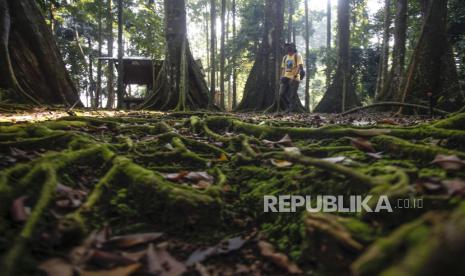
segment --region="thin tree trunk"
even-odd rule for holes
[[[209,27],[208,8],[208,3],[206,3],[205,6],[205,21],[206,47],[206,53],[207,61],[206,59],[207,64],[206,68],[206,72],[208,80],[207,81],[210,86],[211,84],[211,76],[207,73],[211,70],[210,67],[210,47],[209,43],[210,39],[209,32]]]
[[[103,5],[102,0],[98,0],[98,33],[97,37],[98,43],[98,51],[97,70],[97,84],[95,96],[92,106],[98,108],[100,104],[100,101],[99,101],[101,93],[102,87],[102,63],[100,59],[100,58],[102,54],[102,3]]]
[[[211,28],[210,33],[211,38],[210,47],[210,61],[211,59],[210,66],[211,70],[210,73],[210,79],[211,91],[210,91],[212,103],[210,104],[214,104],[215,97],[216,93],[216,59],[215,61],[216,53],[216,0],[211,0],[210,3],[210,24]]]
[[[309,19],[308,0],[304,0],[305,6],[305,60],[306,72],[308,73],[310,69],[309,58],[310,54],[309,37],[310,28]],[[310,93],[309,89],[310,83],[310,79],[307,74],[305,85],[305,109],[306,111],[310,111]]]
[[[227,66],[226,77],[228,85],[227,88],[227,102],[226,107],[228,111],[230,111],[232,107],[232,101],[231,82],[232,70],[231,65],[230,67],[231,63],[230,51],[228,52],[229,58],[226,58]],[[231,12],[230,1],[227,1],[226,25],[225,38],[228,44],[230,44],[230,22]]]
[[[90,102],[89,102],[87,106],[92,105],[92,101],[94,96],[95,85],[93,77],[93,67],[92,46],[90,37],[87,38],[88,42],[88,47],[89,51],[88,60],[88,74],[89,90],[88,88]]]
[[[288,25],[287,32],[288,30],[287,37],[287,42],[296,42],[294,41],[293,40],[293,20],[294,8],[293,1],[295,0],[288,0]]]
[[[235,109],[237,105],[237,82],[236,61],[236,54],[234,53],[232,57],[232,79],[233,77],[232,84],[232,109]],[[232,18],[233,22],[232,25],[233,39],[235,42],[236,38],[236,0],[232,0]]]
[[[402,77],[404,72],[405,60],[406,44],[407,22],[407,12],[408,4],[407,0],[397,0],[396,9],[395,27],[394,34],[394,46],[392,59],[392,65],[389,77],[377,99],[381,101],[393,100],[399,92],[401,88],[402,82]]]
[[[326,87],[328,88],[331,82],[331,57],[330,59],[331,49],[332,29],[332,13],[331,0],[327,0],[327,22],[326,43]]]
[[[339,0],[340,10],[338,7],[338,21],[342,23],[338,27],[342,30],[339,32],[339,60],[341,64],[342,68],[343,81],[342,98],[341,111],[345,112],[347,105],[348,90],[349,88],[351,79],[350,74],[351,69],[350,66],[350,62],[349,58],[350,52],[350,2],[346,0]]]
[[[124,94],[124,85],[123,80],[124,68],[123,57],[124,53],[123,36],[123,0],[118,0],[118,69],[117,92],[117,98],[118,96],[117,104],[117,108],[122,108],[123,106]]]
[[[113,57],[113,21],[112,4],[112,0],[107,0],[107,31],[108,39],[107,44],[108,54],[107,54],[110,59],[108,62],[107,83],[107,99],[106,108],[113,108],[114,106],[115,95],[114,92],[114,63],[112,59]]]
[[[379,67],[377,81],[377,85],[375,94],[375,98],[384,89],[387,79],[388,75],[389,55],[389,44],[390,36],[391,14],[391,0],[385,0],[384,17],[384,28],[383,35],[382,44],[379,63]]]
[[[221,42],[220,49],[220,94],[220,108],[223,109],[225,108],[225,27],[226,5],[226,0],[222,0],[221,3],[221,39],[220,44]]]

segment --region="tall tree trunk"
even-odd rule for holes
[[[209,28],[208,9],[208,3],[205,3],[205,21],[206,47],[206,60],[207,64],[205,73],[209,72],[210,68],[210,52],[209,43],[210,39],[209,32]],[[211,84],[210,75],[211,74],[207,74],[208,81],[207,79],[207,81],[209,85]]]
[[[203,76],[199,65],[194,59],[190,50],[186,35],[186,19],[185,0],[164,0],[165,20],[166,58],[154,84],[154,92],[149,95],[141,107],[145,108],[161,110],[178,110],[182,111],[208,108],[210,103],[208,87]]]
[[[420,7],[422,16],[425,20],[431,3],[431,0],[419,0]]]
[[[108,61],[107,84],[107,99],[106,108],[113,108],[114,106],[115,95],[114,88],[114,63],[112,59]],[[113,19],[112,4],[112,0],[107,0],[107,32],[108,38],[107,45],[108,57],[113,58]]]
[[[304,0],[305,4],[305,60],[306,72],[310,72],[310,65],[309,60],[310,52],[309,39],[310,27],[309,18],[308,1],[310,0]],[[305,109],[306,111],[310,111],[310,93],[309,89],[310,83],[310,79],[307,75],[305,85]]]
[[[397,0],[396,9],[395,27],[394,34],[394,44],[392,65],[388,80],[385,84],[382,91],[378,95],[378,100],[384,101],[389,100],[393,100],[399,92],[401,88],[402,80],[403,73],[404,73],[406,45],[407,19],[407,12],[408,4],[407,0]]]
[[[225,108],[225,27],[226,5],[226,0],[222,0],[221,3],[221,39],[220,44],[221,42],[220,49],[220,101],[220,108],[223,109]]]
[[[227,101],[226,108],[229,112],[232,108],[232,104],[231,79],[232,74],[231,61],[231,56],[228,57],[230,58],[226,58],[227,65],[225,78],[227,79]],[[226,1],[227,3],[226,24],[225,39],[228,44],[230,43],[230,30],[231,8],[230,4],[231,5],[230,1]],[[228,54],[230,55],[230,50]]]
[[[249,75],[245,86],[243,99],[236,109],[242,111],[262,111],[271,108],[277,100],[279,89],[279,83],[280,67],[282,60],[283,52],[281,47],[283,43],[284,15],[284,0],[267,0],[265,6],[265,18],[264,35],[258,51],[255,62]],[[297,111],[305,110],[296,94],[295,98]],[[281,105],[279,109],[287,109],[287,106]]]
[[[385,0],[383,37],[379,62],[379,66],[375,96],[376,97],[384,89],[387,79],[388,75],[389,55],[389,43],[390,37],[391,15],[391,0]]]
[[[216,38],[216,0],[210,0],[210,28],[211,26],[210,35],[210,40],[211,38],[210,45],[210,69],[211,67],[210,76],[210,87],[211,85],[210,92],[210,97],[213,102],[210,104],[214,104],[214,101],[216,93]]]
[[[64,104],[70,106],[74,104],[81,106],[78,93],[73,84],[67,72],[63,61],[52,34],[36,2],[32,0],[0,0],[0,88],[6,90],[6,95],[2,95],[2,99],[7,99],[17,102],[40,104]]]
[[[237,106],[237,81],[236,60],[236,54],[234,53],[232,57],[232,109],[235,109]],[[236,41],[236,0],[232,0],[232,24],[233,40]]]
[[[92,106],[93,96],[94,98],[95,85],[93,75],[93,64],[92,49],[92,45],[90,37],[87,38],[88,42],[88,52],[89,50],[88,59],[88,89],[89,95],[88,95],[90,100],[87,104],[88,106]]]
[[[343,0],[339,0],[338,5],[338,46],[337,67],[335,76],[332,83],[319,103],[314,111],[325,113],[340,112],[348,108],[350,108],[360,104],[351,81],[350,47],[350,6],[349,1]]]
[[[287,42],[296,42],[294,41],[293,40],[293,23],[294,5],[293,0],[288,0],[288,23],[287,32],[288,30],[287,37]]]
[[[459,83],[453,52],[447,36],[447,0],[432,0],[422,30],[420,37],[417,43],[410,63],[402,90],[397,95],[397,99],[403,102],[427,104],[432,100],[433,105],[438,108],[450,111],[455,111],[460,109],[465,103],[465,97],[461,91]]]
[[[92,107],[96,107],[98,108],[100,104],[100,98],[102,87],[102,63],[100,58],[102,55],[102,10],[103,0],[98,0],[98,32],[97,36],[98,44],[98,51],[97,70],[97,80],[95,97],[93,101]]]
[[[332,68],[331,59],[331,48],[332,28],[332,13],[331,0],[327,0],[327,20],[326,41],[326,87],[329,88],[331,81],[331,66]]]
[[[124,53],[123,36],[123,0],[118,0],[118,68],[117,91],[117,108],[121,108],[123,107],[123,103],[125,91],[124,86],[123,80],[124,76],[124,68],[123,57]]]

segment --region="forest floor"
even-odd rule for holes
[[[134,275],[272,275],[295,274],[320,275],[392,275],[435,275],[439,272],[463,275],[464,264],[459,256],[465,253],[465,171],[465,113],[432,120],[418,116],[393,118],[389,113],[357,114],[345,116],[309,114],[290,115],[234,114],[192,112],[184,113],[93,111],[77,110],[70,112],[59,110],[36,109],[13,112],[6,110],[0,114],[0,251],[3,275],[35,275],[41,270],[51,275]],[[408,201],[411,206],[394,212],[310,213],[301,208],[289,213],[264,213],[264,195],[373,195],[373,200],[386,195],[390,202]],[[414,202],[422,202],[422,207],[412,208]]]

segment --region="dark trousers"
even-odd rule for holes
[[[296,101],[295,97],[297,97],[297,92],[299,85],[300,81],[292,80],[287,78],[283,78],[281,82],[280,89],[280,99],[281,103],[283,106],[281,107],[286,107],[288,108],[284,110],[288,112],[293,112],[295,109],[295,105]]]

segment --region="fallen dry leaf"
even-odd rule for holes
[[[206,189],[211,186],[211,183],[203,180],[201,180],[196,184],[192,185],[193,188],[201,190]]]
[[[227,161],[228,159],[227,155],[223,153],[221,153],[220,158],[219,156],[218,161]]]
[[[265,241],[259,241],[258,244],[259,250],[260,248],[260,253],[265,257],[269,259],[275,264],[280,267],[287,270],[290,274],[301,274],[302,270],[285,255],[282,253],[276,252],[276,251],[273,245]]]
[[[287,133],[285,136],[278,141],[262,140],[262,142],[266,145],[270,147],[272,147],[275,145],[281,145],[287,147],[292,147],[292,141],[289,135]]]
[[[301,155],[301,152],[299,148],[297,147],[285,147],[284,150],[284,152],[296,155]]]
[[[292,141],[289,135],[288,134],[284,134],[286,135],[277,142],[277,143],[285,146],[290,146],[288,147],[292,146]]]
[[[151,242],[159,238],[163,235],[163,233],[155,232],[153,233],[143,233],[135,234],[120,236],[116,236],[111,238],[103,244],[105,246],[124,248],[127,248],[142,244]]]
[[[372,153],[373,152],[370,152],[366,153],[367,155],[375,159],[382,159],[382,152]]]
[[[460,179],[453,179],[451,180],[446,180],[442,182],[445,187],[446,188],[449,195],[452,195],[465,196],[465,181],[464,181]]]
[[[128,258],[116,253],[99,250],[93,250],[90,257],[88,261],[92,263],[93,264],[100,266],[98,267],[109,268],[118,266],[122,266],[129,265],[135,263],[135,261],[129,258]]]
[[[465,166],[465,162],[455,155],[448,155],[438,154],[435,158],[431,163],[432,164],[436,164],[442,168],[446,170],[459,170],[463,167]]]
[[[132,274],[136,271],[141,267],[141,263],[135,263],[130,265],[122,267],[118,267],[110,270],[89,271],[85,271],[85,270],[80,272],[80,276],[128,276]]]
[[[334,163],[340,163],[344,161],[347,157],[343,156],[337,156],[335,157],[330,157],[321,159],[325,161],[327,162]]]
[[[52,258],[42,263],[38,266],[39,270],[41,270],[45,272],[47,276],[71,276],[75,273],[73,273],[74,268],[73,267],[70,263],[63,259],[59,258]]]
[[[189,172],[188,174],[183,177],[186,179],[195,182],[201,181],[202,180],[211,183],[213,183],[214,179],[213,176],[210,175],[206,172]]]
[[[162,174],[162,176],[166,179],[171,181],[178,182],[182,180],[189,172],[187,171],[182,171],[178,173],[170,173]]]
[[[248,241],[240,237],[236,237],[223,241],[216,245],[203,249],[199,249],[193,252],[186,261],[186,265],[190,266],[196,263],[201,262],[205,260],[211,256],[221,254],[225,254],[239,249]]]
[[[352,146],[362,151],[375,153],[376,152],[371,143],[371,142],[363,138],[357,137],[359,138],[353,138],[349,137],[349,138],[351,142]]]
[[[271,163],[275,166],[279,168],[283,168],[292,166],[293,164],[294,163],[285,160],[271,159]]]
[[[154,247],[151,243],[147,251],[147,255],[148,271],[151,273],[162,276],[171,276],[182,275],[186,270],[186,266],[182,263],[175,259],[166,249],[158,247]]]
[[[25,206],[25,202],[28,198],[28,196],[21,196],[17,198],[13,201],[13,202],[10,209],[10,213],[13,220],[17,222],[24,222],[28,219],[29,213],[27,207]]]
[[[386,119],[382,119],[377,121],[377,124],[381,124],[394,125],[399,125],[399,123],[392,119],[388,118]]]

